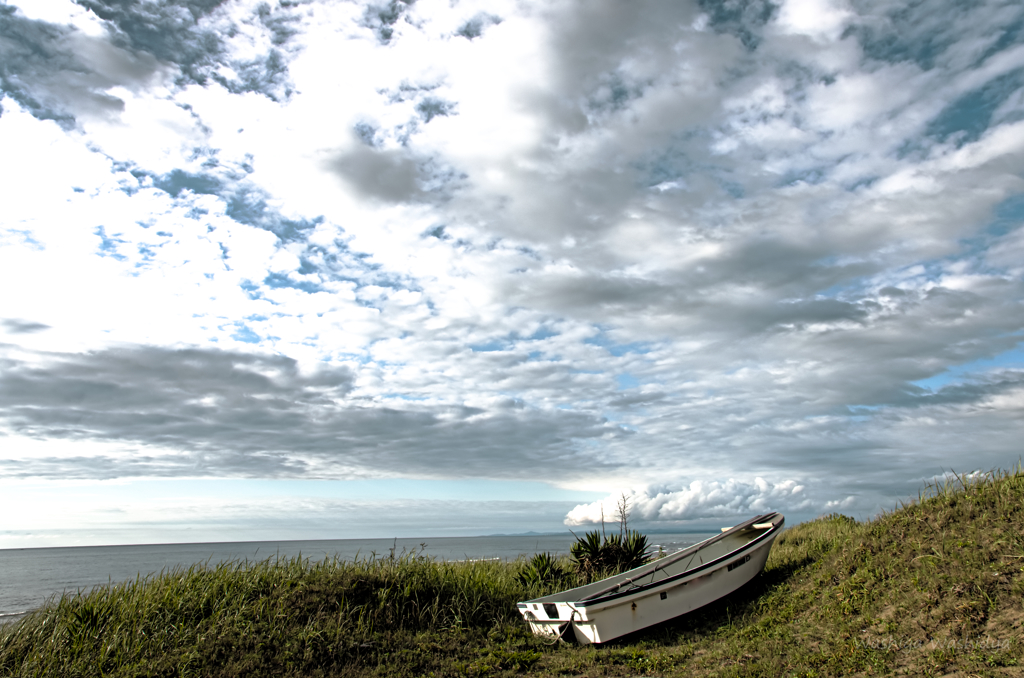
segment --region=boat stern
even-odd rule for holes
[[[532,632],[540,636],[558,637],[564,635],[566,625],[579,618],[578,612],[570,605],[564,602],[548,603],[531,601],[517,603],[518,611],[529,625]]]

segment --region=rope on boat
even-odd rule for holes
[[[561,629],[554,640],[549,643],[546,643],[546,645],[553,645],[559,642],[563,642],[562,637],[568,629],[572,627],[572,623],[578,611],[574,608],[572,608],[572,613],[569,619],[566,624],[562,625]]]

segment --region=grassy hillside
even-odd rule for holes
[[[530,635],[516,613],[514,602],[546,593],[540,584],[525,585],[519,579],[522,563],[439,563],[410,554],[363,561],[312,564],[297,560],[193,568],[58,600],[15,625],[0,628],[0,676],[496,676],[522,674],[554,676],[637,675],[723,676],[942,675],[1024,675],[1024,474],[1018,471],[957,480],[932,488],[919,500],[865,524],[835,515],[793,527],[778,538],[764,573],[731,596],[686,617],[599,648],[562,644],[551,646]]]

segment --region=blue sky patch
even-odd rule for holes
[[[455,113],[456,103],[432,96],[429,96],[422,99],[415,107],[416,112],[419,113],[425,124],[437,117],[446,117]]]
[[[651,342],[640,342],[616,343],[611,340],[603,330],[595,336],[585,339],[584,343],[601,347],[617,358],[629,354],[637,354],[641,355],[649,353],[652,349]]]
[[[1020,228],[1024,223],[1024,194],[1018,194],[1004,200],[993,210],[995,216],[986,229],[989,234],[999,237],[1004,236]]]
[[[179,169],[175,169],[169,173],[153,179],[153,184],[176,198],[185,190],[198,194],[219,195],[223,188],[221,180],[214,176],[207,174],[194,174]]]
[[[616,375],[616,380],[619,390],[627,390],[639,387],[641,383],[634,375],[627,373],[624,373]]]
[[[975,141],[981,137],[990,125],[993,113],[1014,93],[1024,87],[1024,69],[1018,69],[994,78],[981,87],[965,94],[945,108],[940,115],[931,121],[927,127],[926,134],[944,142],[953,139],[958,146]],[[1024,118],[1024,111],[1018,111],[1014,116],[1001,122],[1011,122]]]
[[[324,221],[322,215],[312,219],[291,220],[283,218],[279,213],[268,206],[268,195],[262,191],[251,187],[241,186],[234,191],[228,199],[226,214],[236,221],[272,232],[285,242],[301,241],[305,239],[308,232]]]
[[[709,17],[711,26],[716,32],[734,35],[748,50],[754,50],[760,44],[763,27],[775,16],[778,6],[769,0],[699,0],[700,7]]]
[[[235,323],[236,329],[231,335],[235,340],[247,343],[258,344],[261,342],[261,337],[243,323]]]
[[[313,293],[325,291],[324,287],[318,283],[303,280],[299,281],[294,280],[284,274],[274,272],[267,275],[263,282],[269,287],[274,288],[288,288],[297,289],[309,293]]]
[[[952,367],[941,373],[932,377],[911,382],[916,386],[936,392],[946,387],[983,374],[1003,369],[1024,369],[1024,350],[1020,346],[990,358],[981,359],[960,365]]]
[[[108,237],[103,226],[98,226],[93,231],[100,239],[99,252],[101,256],[108,256],[121,261],[126,260],[126,257],[118,252],[118,244],[127,244],[126,240],[110,237]]]
[[[523,337],[524,340],[531,341],[538,341],[554,337],[559,335],[559,333],[548,327],[542,326],[528,336]]]
[[[501,18],[493,14],[479,13],[467,21],[456,31],[455,35],[460,36],[472,41],[473,39],[481,37],[488,26],[501,23]]]
[[[507,350],[508,346],[507,340],[491,340],[486,342],[474,344],[470,344],[469,347],[473,352],[494,352]]]

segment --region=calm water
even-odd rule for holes
[[[404,539],[339,540],[178,544],[19,549],[0,549],[0,623],[16,620],[28,611],[41,605],[52,596],[124,581],[170,569],[201,563],[214,564],[227,561],[262,560],[269,558],[301,556],[316,561],[329,557],[351,560],[357,556],[386,555],[394,548],[397,554],[410,550],[420,551],[424,543],[423,554],[446,560],[495,559],[509,560],[545,551],[567,553],[573,540],[572,535],[551,535],[432,538],[428,540]],[[649,535],[649,542],[670,552],[697,542],[711,535],[683,534]]]

